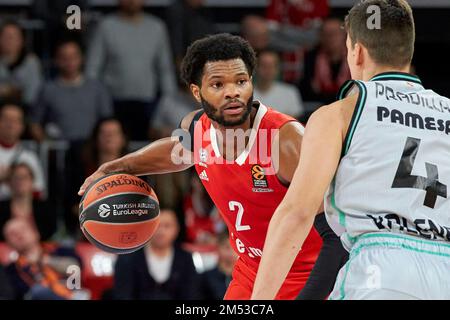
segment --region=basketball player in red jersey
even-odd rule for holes
[[[154,142],[140,150],[113,161],[104,164],[92,175],[86,179],[79,192],[81,196],[91,182],[102,176],[114,172],[122,172],[135,175],[158,174],[184,170],[194,165],[202,182],[227,225],[232,246],[239,256],[233,272],[233,278],[225,295],[225,299],[249,299],[261,257],[268,226],[274,211],[283,198],[294,173],[300,154],[303,126],[292,118],[253,100],[252,74],[256,63],[255,53],[246,41],[239,37],[226,34],[219,34],[196,41],[189,48],[182,64],[182,77],[189,86],[193,95],[203,108],[187,115],[180,123],[182,131],[178,137],[165,138]],[[313,228],[277,296],[278,299],[294,299],[305,286],[322,247],[320,258],[323,266],[336,266],[329,272],[315,269],[315,276],[309,280],[310,291],[302,292],[303,298],[324,299],[332,289],[337,271],[342,262],[335,253],[342,251],[330,245],[322,245],[322,240],[317,230]],[[336,245],[340,246],[339,240],[333,234]],[[330,235],[326,231],[320,235]],[[323,236],[324,241],[329,237]]]

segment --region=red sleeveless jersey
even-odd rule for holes
[[[269,223],[273,214],[287,191],[287,187],[282,184],[276,176],[272,160],[277,155],[272,153],[272,142],[278,130],[285,124],[296,119],[278,112],[259,103],[258,109],[246,148],[234,161],[224,159],[217,144],[217,135],[222,133],[216,131],[206,113],[200,117],[194,128],[194,150],[195,166],[199,177],[228,227],[231,245],[242,261],[256,271],[260,260]],[[301,250],[295,261],[290,273],[304,273],[311,270],[316,260],[323,241],[313,227]]]

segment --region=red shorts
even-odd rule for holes
[[[229,285],[224,297],[224,300],[250,300],[252,292],[257,270],[245,263],[242,259],[238,259],[235,265],[232,275],[232,280]],[[304,272],[298,273],[289,273],[279,292],[275,299],[280,300],[294,300],[305,285],[310,273],[310,268]]]

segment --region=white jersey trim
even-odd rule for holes
[[[241,166],[244,164],[256,140],[258,130],[263,117],[264,117],[267,112],[267,107],[258,101],[259,103],[259,107],[256,115],[254,121],[251,133],[250,134],[249,141],[246,147],[242,153],[236,158],[235,163]],[[210,132],[210,136],[212,147],[217,158],[222,156],[219,149],[217,142],[217,137],[216,130],[211,122]]]

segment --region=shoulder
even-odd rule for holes
[[[39,162],[37,154],[30,150],[28,150],[23,147],[21,147],[22,149],[19,156],[20,161],[22,161],[26,162],[30,165],[37,165]]]
[[[200,118],[203,113],[203,109],[198,109],[196,110],[191,112],[186,115],[182,120],[180,124],[180,127],[185,130],[189,130],[191,126],[192,123]]]
[[[40,61],[38,57],[33,53],[29,53],[25,58],[24,63],[25,64],[33,66],[40,66]]]
[[[304,134],[305,129],[303,125],[300,122],[296,121],[290,121],[281,126],[279,131],[280,139],[280,140],[285,141],[293,140],[297,141],[301,141],[302,138]]]
[[[291,122],[292,121],[297,121],[295,118],[272,108],[273,107],[263,106],[267,108],[267,109],[261,121],[262,125],[263,128],[270,129],[279,129],[287,123]],[[273,106],[276,107],[278,106]]]
[[[158,17],[150,14],[145,13],[143,16],[144,22],[159,31],[167,29],[164,21]]]
[[[98,28],[99,30],[107,28],[120,22],[120,17],[115,13],[111,13],[113,14],[106,15],[103,19],[99,21],[98,26]]]
[[[183,265],[186,265],[186,263],[192,264],[193,267],[193,260],[192,253],[186,250],[179,246],[175,246],[174,253],[174,258],[178,257],[179,262],[183,261]]]
[[[59,90],[60,88],[58,82],[55,80],[49,80],[44,83],[42,87],[42,91],[45,93],[51,92],[55,90]]]
[[[106,88],[104,84],[100,81],[94,78],[86,77],[84,79],[84,86],[95,89],[96,90],[106,90]]]
[[[334,124],[339,126],[343,132],[346,131],[352,117],[359,95],[357,94],[353,94],[340,100],[328,105],[323,106],[314,112],[309,119],[308,126],[312,125],[317,126],[326,126],[330,124]]]
[[[285,93],[292,94],[298,92],[298,90],[295,86],[291,84],[279,81],[275,83],[275,89],[276,87],[278,91]]]

